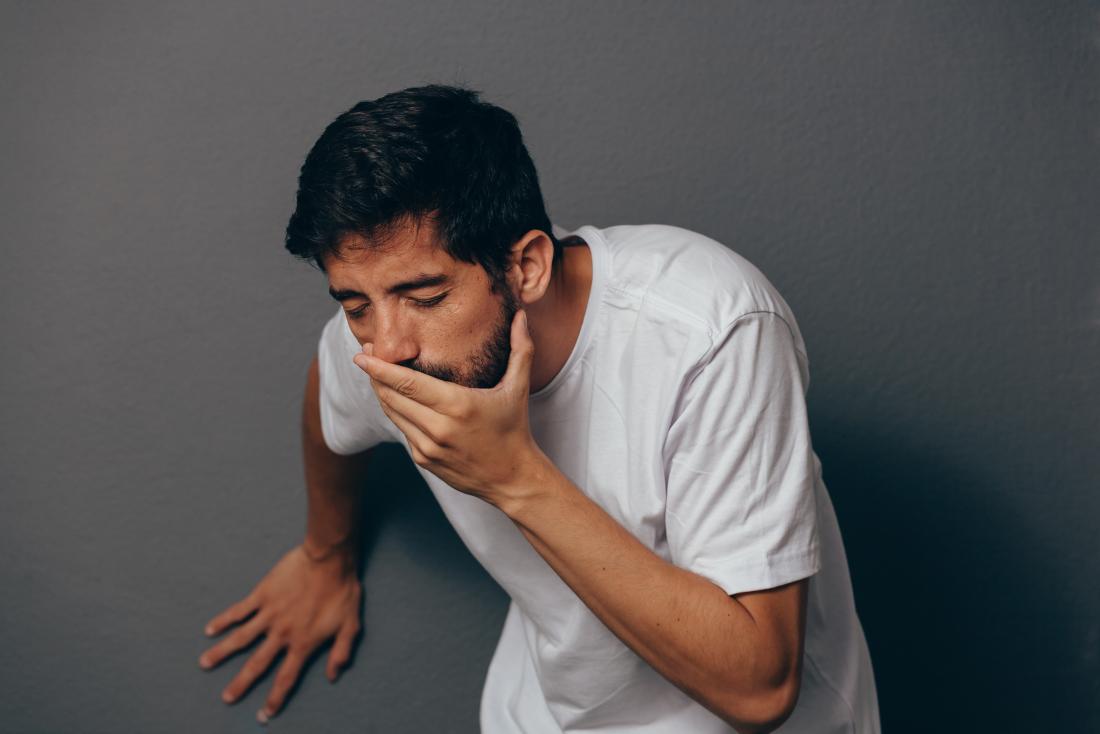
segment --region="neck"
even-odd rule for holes
[[[571,354],[580,332],[590,293],[592,272],[591,253],[587,244],[580,237],[571,237],[562,241],[563,247],[560,274],[553,274],[546,296],[528,308],[530,334],[535,344],[535,355],[531,370],[530,392],[535,392],[548,385],[560,371]]]

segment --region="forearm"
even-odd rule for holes
[[[546,460],[534,462],[535,470],[525,475],[526,486],[511,495],[524,498],[501,508],[560,577],[616,636],[672,683],[741,732],[766,731],[780,698],[774,681],[774,666],[761,641],[761,636],[749,611],[710,580],[667,562],[647,548]]]
[[[362,503],[362,487],[370,457],[371,450],[348,456],[340,455],[331,451],[324,442],[320,424],[317,365],[315,360],[310,369],[303,404],[301,434],[308,509],[304,544],[309,555],[315,559],[323,558],[338,550],[352,552],[358,549],[360,511]]]

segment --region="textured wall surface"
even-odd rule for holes
[[[1089,2],[1008,1],[461,3],[5,3],[0,11],[0,211],[3,215],[0,547],[3,605],[0,728],[6,732],[207,732],[248,730],[275,677],[270,673],[234,708],[217,698],[246,656],[206,673],[197,666],[206,619],[243,595],[303,533],[305,509],[297,422],[305,373],[331,304],[322,275],[293,260],[281,246],[302,159],[327,122],[359,100],[428,81],[469,84],[520,117],[554,221],[565,226],[658,222],[685,226],[716,238],[757,264],[791,303],[809,347],[812,432],[845,537],[858,606],[874,661],[886,731],[1100,731],[1100,398],[1100,211],[1100,8]],[[463,547],[404,454],[390,444],[372,469],[365,633],[351,667],[333,687],[316,659],[273,725],[285,731],[476,732],[480,690],[508,599]]]

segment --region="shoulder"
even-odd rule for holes
[[[778,290],[759,268],[734,249],[704,234],[673,225],[647,224],[643,225],[618,225],[598,230],[606,243],[609,257],[609,287],[633,295],[650,307],[679,315],[714,339],[741,317],[760,312],[771,312],[788,321],[800,350],[805,351],[792,311]]]

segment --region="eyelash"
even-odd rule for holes
[[[449,292],[443,293],[436,297],[424,300],[412,299],[420,308],[431,308],[437,305],[445,299]],[[353,319],[359,318],[366,309],[368,304],[364,305],[352,311],[345,311]]]

